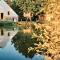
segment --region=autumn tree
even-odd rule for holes
[[[46,4],[47,0],[16,0],[16,4],[19,8],[20,9],[22,10],[25,15],[24,16],[29,18],[31,21],[31,18],[32,14],[36,13],[36,14],[42,11],[42,9],[43,11]]]

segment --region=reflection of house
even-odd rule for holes
[[[7,19],[15,21],[15,22],[18,21],[18,16],[12,9],[4,0],[0,0],[0,20],[6,20]]]
[[[18,30],[15,29],[10,31],[11,30],[1,29],[0,30],[0,45],[1,49],[2,47],[6,47],[5,46],[9,40],[10,40],[17,34]],[[3,33],[3,34],[2,35],[2,33]]]

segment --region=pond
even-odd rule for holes
[[[5,28],[0,28],[0,60],[44,60],[44,56],[36,53],[35,50],[33,48],[34,48],[34,44],[33,43],[36,42],[31,39],[31,35],[30,34],[24,34],[20,31],[17,28],[9,29],[9,28],[8,29],[5,29]],[[29,48],[32,49],[30,52]],[[32,47],[33,47],[33,48]]]

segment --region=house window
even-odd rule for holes
[[[8,10],[8,15],[10,15],[10,12]]]
[[[1,13],[1,19],[3,19],[3,13]]]

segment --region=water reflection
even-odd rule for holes
[[[13,29],[5,29],[5,28],[0,28],[0,47],[2,47],[0,48],[0,60],[44,60],[44,56],[39,54],[36,54],[36,50],[34,50],[34,48],[35,47],[34,44],[36,41],[35,41],[31,39],[31,34],[26,33],[25,35],[23,32],[20,31],[20,32],[18,32],[18,29],[14,28]],[[29,49],[29,48],[31,48]],[[30,50],[30,49],[32,49]],[[14,37],[13,37],[14,36]],[[13,38],[13,39],[12,38]]]
[[[7,30],[3,28],[0,28],[0,46],[1,48],[5,46],[6,46],[7,42],[11,39],[12,39],[12,37],[19,31],[15,30]]]
[[[13,43],[15,48],[19,53],[22,53],[27,59],[27,57],[32,58],[36,56],[37,57],[38,56],[43,57],[39,54],[40,55],[37,54],[35,49],[33,48],[35,48],[34,43],[37,41],[32,40],[31,35],[32,34],[25,33],[25,34],[22,32],[18,32],[14,37],[12,41],[12,45]],[[45,60],[42,58],[38,58],[40,60]],[[36,59],[34,59],[34,60],[38,59],[36,57]],[[30,48],[30,49],[29,50],[29,48]]]
[[[1,35],[4,35],[4,32],[2,28],[1,31]]]
[[[23,32],[18,32],[16,36],[13,38],[12,43],[15,45],[13,46],[17,49],[15,50],[18,50],[20,54],[21,52],[24,56],[25,54],[25,57],[29,57],[32,58],[34,56],[35,52],[36,51],[32,51],[28,52],[28,48],[31,46],[34,46],[33,43],[35,41],[31,40],[30,36],[32,35],[26,34],[21,33]],[[28,35],[28,36],[27,37],[27,35]]]

